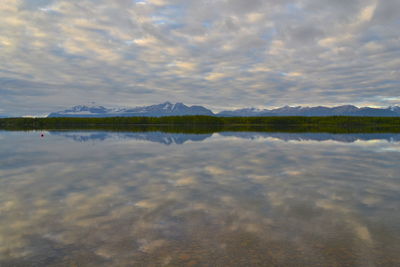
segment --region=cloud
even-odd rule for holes
[[[104,105],[130,105],[151,104],[167,100],[173,100],[194,104],[206,105],[217,110],[234,106],[276,106],[290,104],[317,105],[336,105],[348,103],[381,106],[392,104],[383,99],[398,96],[399,75],[393,74],[399,68],[398,27],[400,6],[396,0],[380,1],[373,0],[331,1],[326,0],[276,1],[225,1],[221,0],[187,1],[177,0],[147,1],[94,1],[85,0],[78,3],[62,0],[31,1],[25,0],[7,1],[0,8],[0,47],[1,51],[0,78],[24,80],[26,84],[15,89],[30,96],[27,102],[23,94],[14,95],[12,101],[19,102],[24,101],[29,114],[51,112],[54,107],[85,103],[94,100]],[[2,88],[0,104],[9,113],[23,115],[26,111],[12,105],[8,98],[6,88]],[[56,99],[45,85],[40,94],[36,84],[56,85],[53,89],[65,97]],[[302,79],[294,79],[288,82],[288,77],[279,73],[303,73]],[[134,84],[150,94],[138,93],[126,84]],[[80,95],[79,101],[74,95]]]

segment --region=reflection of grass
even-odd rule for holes
[[[121,117],[99,118],[14,118],[0,119],[0,129],[9,130],[67,130],[71,129],[94,130],[128,131],[136,132],[145,131],[157,131],[181,133],[210,133],[224,131],[246,131],[269,132],[318,132],[341,133],[396,133],[400,132],[400,117],[345,117],[341,116],[327,117],[224,117],[202,116],[172,116],[170,117]]]

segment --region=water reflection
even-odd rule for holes
[[[188,141],[202,141],[212,136],[212,134],[188,134],[176,133],[154,132],[92,132],[50,132],[50,134],[62,136],[73,140],[79,142],[98,141],[102,141],[110,139],[129,139],[149,141],[154,142],[161,143],[166,145],[175,144],[183,144]]]
[[[167,145],[174,144],[183,144],[189,141],[202,141],[213,136],[213,134],[195,134],[171,133],[158,131],[140,132],[88,132],[50,132],[51,135],[56,135],[68,138],[78,142],[101,141],[112,139],[127,139],[142,140],[160,143]],[[389,142],[400,142],[400,134],[376,133],[344,134],[320,133],[293,133],[259,132],[220,132],[215,134],[227,137],[234,137],[253,140],[263,138],[273,138],[286,141],[329,141],[348,142],[382,140]]]
[[[102,266],[331,266],[398,266],[400,262],[400,223],[399,202],[400,144],[387,138],[359,139],[353,143],[303,141],[313,139],[285,134],[262,138],[257,135],[234,133],[225,133],[195,137],[180,135],[170,143],[186,143],[181,146],[166,146],[142,140],[155,141],[159,138],[130,138],[119,138],[117,133],[72,133],[48,134],[39,139],[38,133],[9,133],[1,135],[0,158],[0,266],[69,266],[73,265]],[[73,136],[89,136],[101,136],[105,142],[75,142]],[[283,140],[299,140],[290,143]]]

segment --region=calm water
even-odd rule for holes
[[[39,132],[0,132],[0,266],[400,266],[400,134],[362,134],[356,135],[251,133],[190,134],[79,132],[46,132],[42,139]]]

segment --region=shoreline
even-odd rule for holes
[[[64,117],[42,118],[4,118],[0,119],[0,130],[22,131],[31,130],[96,130],[137,132],[142,131],[157,131],[191,133],[205,133],[229,131],[272,132],[316,132],[339,133],[400,133],[400,117],[347,117],[343,116],[323,117],[225,117],[203,116],[172,116],[170,117],[133,117],[79,118]]]

